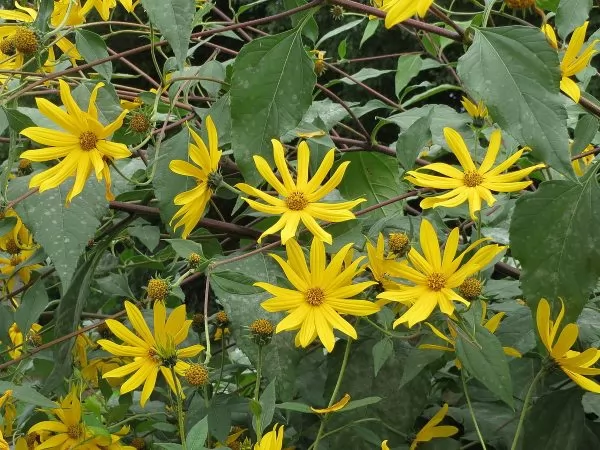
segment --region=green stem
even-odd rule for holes
[[[222,180],[219,186],[220,187],[222,187],[239,196],[242,195],[242,192],[237,189],[226,182]]]
[[[180,384],[179,386],[177,375],[176,375],[174,366],[171,366],[171,372],[176,390],[175,394],[176,396],[176,404],[178,420],[178,425],[181,444],[183,450],[187,450],[185,434],[185,430],[182,394]]]
[[[341,367],[339,373],[338,378],[329,402],[327,407],[331,407],[335,402],[338,395],[349,358],[350,350],[353,339],[348,337]],[[329,413],[325,414],[322,420],[314,443],[309,447],[309,450],[317,450],[320,441],[323,437],[326,423],[329,417]]]
[[[461,376],[462,384],[472,421],[473,421],[477,435],[479,439],[481,446],[483,450],[487,450],[485,443],[473,410],[466,383],[464,371],[461,369]]]
[[[516,450],[520,434],[522,430],[527,409],[533,393],[535,386],[545,373],[544,366],[542,367],[533,379],[531,384],[526,394],[519,419],[518,425],[515,434],[511,447],[511,450]]]
[[[263,352],[263,346],[258,345],[258,358],[256,374],[256,378],[254,390],[254,396],[253,398],[255,402],[259,402],[260,390],[261,378],[262,374]],[[256,416],[256,426],[257,442],[260,442],[262,435],[262,426],[260,414]]]

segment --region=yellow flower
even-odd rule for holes
[[[293,180],[287,165],[282,144],[274,138],[272,142],[275,162],[283,183],[276,177],[265,159],[259,156],[254,156],[254,161],[259,172],[266,181],[275,189],[282,198],[277,198],[244,183],[235,186],[245,193],[259,198],[267,203],[261,203],[247,198],[243,198],[253,209],[268,214],[281,215],[278,221],[261,235],[258,241],[260,242],[264,236],[275,233],[281,230],[281,239],[283,244],[295,236],[300,220],[313,235],[327,243],[332,244],[332,236],[321,227],[315,219],[331,222],[342,222],[356,218],[350,209],[367,200],[361,198],[353,201],[336,203],[323,203],[319,202],[341,182],[349,162],[342,163],[326,183],[321,185],[333,165],[335,149],[331,149],[326,155],[315,175],[309,182],[309,167],[310,149],[305,141],[301,142],[298,147],[297,181]]]
[[[407,312],[394,322],[394,327],[400,324],[408,322],[409,327],[426,320],[437,305],[444,314],[451,316],[455,311],[454,300],[469,306],[469,302],[459,295],[456,290],[467,277],[485,268],[505,247],[496,245],[486,245],[479,249],[466,263],[462,264],[465,255],[479,245],[484,240],[479,240],[473,243],[464,251],[455,258],[459,241],[459,228],[454,228],[449,235],[442,255],[437,236],[433,227],[429,221],[423,218],[420,229],[420,239],[423,256],[413,247],[408,254],[408,259],[413,267],[406,265],[397,265],[392,268],[391,275],[410,281],[412,285],[400,284],[401,289],[386,291],[378,295],[378,297],[411,305]]]
[[[271,431],[267,433],[263,436],[259,442],[254,445],[254,450],[282,450],[283,445],[284,431],[284,425],[280,425],[278,430],[278,425],[276,424]]]
[[[480,120],[485,120],[488,116],[488,112],[487,108],[481,100],[476,104],[472,102],[469,98],[463,96],[461,102],[463,106],[467,112],[475,121]]]
[[[43,266],[40,264],[31,264],[19,266],[32,257],[36,250],[32,249],[30,250],[22,250],[16,254],[12,254],[10,258],[0,257],[0,273],[6,277],[5,281],[7,290],[11,293],[14,289],[15,285],[18,281],[22,284],[26,284],[30,282],[32,272],[37,269]]]
[[[399,264],[406,264],[403,262],[396,262],[393,257],[385,257],[385,243],[383,234],[379,233],[376,247],[369,241],[367,241],[366,246],[369,264],[366,266],[370,269],[373,279],[379,283],[384,289],[389,290],[399,289],[399,285],[389,278],[390,267]]]
[[[595,158],[595,154],[592,153],[588,155],[581,158],[576,159],[572,161],[572,166],[576,175],[580,177],[584,175],[587,167],[592,163]],[[581,153],[585,153],[593,151],[595,149],[594,145],[590,144]]]
[[[103,20],[108,20],[110,15],[111,10],[115,8],[117,4],[117,0],[87,0],[85,4],[82,9],[82,14],[87,16],[88,13],[94,8],[96,9]],[[138,0],[134,2],[131,0],[119,0],[119,3],[121,3],[127,12],[131,13],[140,1]]]
[[[16,418],[17,418],[17,414],[12,390],[6,390],[2,396],[0,396],[0,408],[4,407],[4,413],[2,414],[3,420],[3,425],[0,425],[0,433],[3,433],[7,435],[12,435],[13,431],[13,424]]]
[[[589,65],[591,60],[596,53],[595,47],[600,39],[596,39],[591,43],[581,52],[584,44],[587,27],[589,22],[587,20],[584,24],[574,30],[560,64],[562,76],[560,83],[560,89],[576,102],[579,102],[581,95],[581,91],[576,82],[570,78],[574,76],[585,69]],[[558,50],[559,47],[555,32],[549,24],[545,24],[542,29],[552,47]]]
[[[29,429],[29,434],[37,433],[40,434],[50,432],[53,436],[45,438],[41,444],[35,447],[40,450],[49,449],[67,449],[78,448],[88,450],[99,450],[107,448],[112,442],[116,442],[121,438],[116,434],[96,436],[93,430],[83,422],[82,407],[79,397],[79,389],[73,388],[65,398],[60,400],[58,407],[50,410],[53,420],[38,422]]]
[[[455,352],[455,348],[457,333],[454,323],[449,323],[449,329],[450,337],[446,336],[438,329],[430,323],[426,323],[435,335],[446,342],[448,344],[444,346],[433,344],[422,344],[417,348],[422,349],[438,350],[450,352]],[[480,323],[483,327],[487,329],[490,333],[494,334],[505,314],[504,312],[497,313],[488,320],[486,320],[487,305],[482,302],[482,311]],[[511,356],[519,358],[523,355],[517,350],[508,346],[503,348],[505,354]],[[459,370],[462,366],[459,360],[455,360],[455,364]]]
[[[489,207],[496,201],[491,191],[502,192],[512,192],[519,191],[530,185],[532,181],[520,181],[536,169],[545,167],[543,163],[505,174],[501,174],[513,165],[522,155],[524,148],[518,151],[493,169],[500,147],[501,141],[501,131],[495,130],[491,136],[488,150],[482,164],[477,168],[461,135],[453,129],[447,127],[443,129],[446,141],[462,166],[462,171],[445,163],[432,163],[416,171],[409,171],[406,179],[415,185],[439,189],[451,189],[450,191],[440,195],[426,198],[421,201],[420,206],[424,209],[441,206],[452,208],[468,201],[471,218],[476,221],[476,212],[481,210],[482,199],[486,201]],[[419,170],[427,170],[439,173],[445,176],[440,176],[423,173]]]
[[[104,350],[116,356],[127,357],[133,357],[134,361],[104,374],[103,378],[123,377],[133,373],[129,379],[121,385],[120,393],[124,394],[133,390],[144,384],[141,396],[140,403],[143,407],[149,398],[155,386],[158,373],[160,371],[173,391],[177,393],[182,393],[181,386],[178,379],[173,377],[171,370],[173,366],[177,375],[184,375],[190,365],[180,358],[190,358],[196,355],[205,348],[198,344],[180,349],[176,348],[187,338],[191,320],[186,320],[186,306],[182,305],[174,309],[167,319],[166,309],[163,303],[157,300],[154,305],[154,335],[150,330],[140,310],[132,302],[124,301],[127,315],[137,335],[132,332],[119,322],[111,319],[106,320],[107,325],[115,336],[121,339],[126,345],[116,344],[109,340],[102,339],[97,342]]]
[[[450,437],[459,432],[458,428],[454,426],[437,426],[443,420],[449,409],[447,402],[421,429],[417,434],[410,447],[410,450],[416,449],[417,445],[422,442],[428,442],[435,438],[441,438]]]
[[[26,338],[31,338],[36,335],[42,330],[42,326],[36,323],[32,324],[29,333],[25,337],[16,323],[13,323],[8,330],[8,334],[10,338],[12,345],[11,349],[8,353],[12,359],[16,359],[20,357],[24,349],[22,348]]]
[[[339,401],[328,407],[320,409],[312,407],[310,408],[314,413],[321,414],[326,414],[339,411],[345,407],[349,403],[351,398],[349,394],[346,393]]]
[[[73,26],[83,24],[85,21],[85,17],[82,10],[81,0],[54,0],[54,6],[51,18],[51,26],[56,27],[64,22],[64,26]],[[65,17],[69,10],[69,15],[65,21]],[[71,4],[70,12],[69,9],[69,4]]]
[[[227,328],[217,327],[213,339],[216,341],[220,341],[224,336],[226,337],[230,335],[230,331],[229,328]]]
[[[22,130],[21,134],[41,144],[50,146],[42,149],[24,151],[20,157],[33,161],[48,161],[63,158],[58,164],[32,177],[30,181],[30,187],[39,187],[40,192],[57,187],[70,177],[75,176],[75,182],[66,199],[67,204],[82,191],[85,183],[93,170],[98,180],[106,179],[106,198],[110,200],[115,199],[110,190],[110,173],[107,161],[129,157],[131,153],[124,144],[109,142],[108,138],[121,127],[127,111],[123,111],[116,120],[104,127],[98,120],[98,111],[95,104],[98,91],[105,83],[98,83],[92,91],[87,112],[82,111],[72,97],[69,86],[65,81],[60,80],[60,93],[66,112],[43,98],[35,98],[39,111],[66,131],[61,131],[40,127],[29,127]]]
[[[14,63],[14,68],[19,69],[30,56],[41,48],[35,29],[29,28],[28,24],[33,23],[37,17],[37,11],[31,8],[22,6],[15,0],[15,6],[21,11],[13,10],[8,10],[0,11],[0,18],[18,22],[9,24],[4,23],[0,25],[0,61],[8,60]],[[82,59],[74,44],[65,37],[61,37],[56,41],[56,45],[71,61],[74,66],[76,61]],[[48,50],[54,51],[52,47]]]
[[[29,231],[24,225],[17,213],[12,209],[4,210],[4,218],[13,218],[17,220],[13,228],[5,234],[0,237],[0,248],[1,250],[10,254],[16,254],[23,250],[27,250],[33,248],[33,237]]]
[[[280,266],[294,289],[283,288],[264,282],[254,284],[275,296],[260,304],[264,309],[270,312],[286,311],[290,314],[277,325],[276,332],[299,329],[296,338],[296,345],[306,347],[318,337],[329,352],[333,350],[335,342],[333,329],[337,329],[356,340],[357,334],[353,326],[340,316],[340,313],[361,316],[373,314],[381,309],[375,304],[368,301],[351,299],[375,283],[371,281],[352,284],[353,278],[362,272],[363,268],[358,266],[365,257],[358,258],[349,266],[342,270],[343,260],[353,244],[348,244],[332,257],[330,264],[326,265],[326,254],[323,242],[315,237],[312,242],[310,253],[310,270],[307,265],[300,245],[294,239],[290,239],[286,245],[288,261],[284,261],[279,255],[271,254]]]
[[[383,442],[382,440],[381,446],[381,450],[390,450],[388,445],[387,444],[388,440],[384,440]]]
[[[388,29],[406,20],[415,15],[417,15],[422,18],[426,15],[429,8],[433,2],[433,0],[379,0],[377,6],[386,13],[385,21],[385,25]]]
[[[10,448],[7,442],[4,438],[1,430],[0,432],[0,450],[10,450]]]
[[[173,229],[185,226],[181,237],[185,240],[198,223],[203,215],[207,205],[220,182],[221,177],[218,171],[219,162],[222,152],[218,147],[218,137],[217,130],[210,116],[207,116],[205,121],[209,144],[208,149],[201,137],[191,129],[189,131],[196,145],[190,144],[188,148],[189,157],[198,167],[186,161],[180,160],[172,160],[169,165],[170,170],[180,175],[194,178],[196,183],[195,187],[179,194],[174,199],[175,205],[182,206],[174,215],[170,223],[179,218]]]
[[[143,100],[138,96],[131,100],[133,101],[121,99],[120,102],[121,107],[129,111],[134,110],[142,106],[143,104]]]
[[[600,375],[600,369],[591,367],[600,359],[600,351],[596,348],[590,348],[581,353],[571,349],[577,340],[579,330],[575,323],[567,324],[556,339],[565,311],[564,304],[561,299],[561,309],[555,322],[550,319],[550,306],[547,300],[542,298],[537,307],[536,319],[538,331],[541,341],[549,353],[550,358],[561,368],[566,375],[582,388],[595,393],[600,393],[600,384],[586,376]]]

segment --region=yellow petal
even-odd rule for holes
[[[347,392],[339,401],[326,408],[319,409],[312,407],[311,408],[312,411],[318,414],[325,414],[338,411],[342,409],[347,405],[351,398]]]

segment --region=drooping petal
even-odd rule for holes
[[[475,171],[477,170],[474,164],[467,147],[461,135],[455,130],[451,128],[447,127],[442,130],[448,145],[459,161],[461,165],[465,171]]]

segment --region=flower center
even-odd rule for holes
[[[150,358],[151,359],[156,362],[160,362],[161,361],[160,357],[158,353],[154,348],[150,348],[148,351],[148,355]]]
[[[20,251],[20,249],[14,239],[11,239],[6,242],[6,252],[12,255],[18,254]]]
[[[477,298],[481,295],[483,285],[481,281],[474,277],[466,278],[463,283],[459,287],[459,291],[465,299],[469,300],[473,300]]]
[[[131,117],[130,122],[130,128],[134,131],[140,133],[146,132],[150,126],[150,122],[146,115],[142,113],[136,113]]]
[[[98,139],[95,133],[91,131],[86,131],[80,134],[79,139],[80,146],[83,150],[88,151],[93,150],[96,146]]]
[[[16,50],[14,45],[13,38],[9,36],[10,37],[5,37],[0,43],[0,52],[7,56],[11,56],[15,54]]]
[[[72,439],[79,439],[79,438],[81,434],[81,430],[79,425],[70,425],[67,430],[67,432],[68,436]]]
[[[33,53],[37,50],[38,46],[38,40],[35,33],[31,30],[27,28],[21,27],[17,28],[12,38],[12,44],[16,50],[22,53],[28,54]]]
[[[435,291],[439,291],[443,288],[445,287],[446,280],[443,274],[434,272],[427,277],[427,285],[431,290]]]
[[[463,181],[465,186],[470,187],[475,187],[481,184],[484,180],[482,175],[475,171],[467,171],[469,172],[465,172]]]
[[[11,256],[10,261],[11,266],[17,267],[22,261],[22,258],[17,254]]]
[[[32,433],[28,433],[25,438],[28,448],[28,449],[32,449],[34,448],[36,443],[39,436],[37,433],[33,432]]]
[[[292,192],[286,199],[286,205],[290,210],[295,211],[299,211],[305,209],[309,202],[308,201],[303,193],[299,192]]]
[[[410,239],[406,233],[398,232],[392,232],[389,236],[388,244],[390,251],[400,256],[404,256],[410,248]]]
[[[305,298],[306,302],[313,306],[319,306],[324,302],[325,298],[325,293],[319,286],[314,288],[309,288],[305,293]]]

